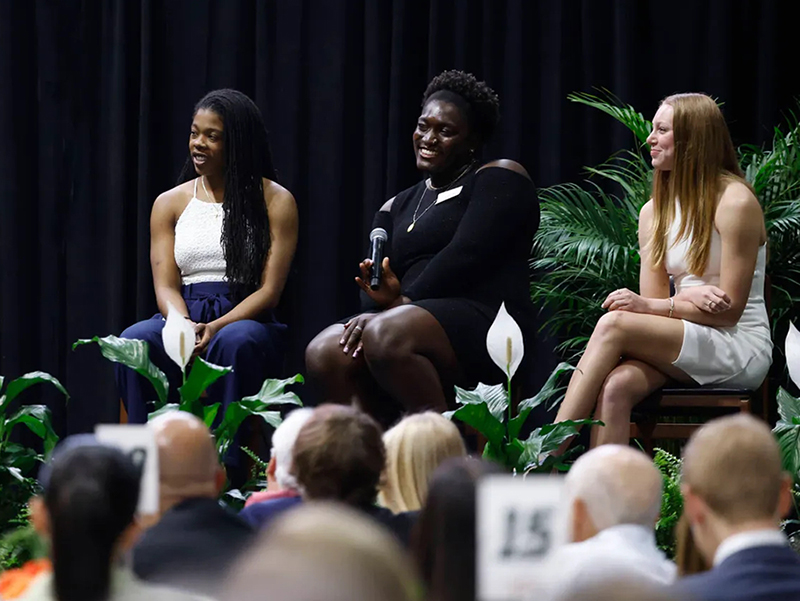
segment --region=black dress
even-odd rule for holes
[[[486,347],[486,336],[502,302],[520,326],[527,342],[535,333],[535,313],[530,299],[529,260],[533,237],[539,225],[539,206],[535,188],[528,178],[514,171],[500,167],[490,167],[466,174],[451,190],[444,193],[428,190],[422,182],[398,194],[393,200],[389,215],[380,211],[375,223],[387,223],[390,234],[388,245],[392,268],[400,280],[402,294],[432,314],[443,327],[468,380],[463,385],[502,382],[504,373],[490,360]],[[416,209],[417,220],[408,232]]]

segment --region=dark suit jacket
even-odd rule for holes
[[[745,549],[732,555],[710,571],[690,576],[678,582],[675,588],[681,599],[700,601],[771,601],[800,599],[800,556],[788,546],[762,546]]]
[[[255,539],[255,531],[233,512],[221,506],[218,501],[207,498],[197,498],[183,501],[165,513],[157,523],[146,531],[133,549],[133,571],[145,581],[175,585],[181,588],[207,595],[213,595],[233,561]]]
[[[388,509],[374,505],[355,507],[388,529],[404,546],[408,546],[411,531],[419,512],[409,512],[394,514]],[[294,507],[299,506],[302,501],[301,497],[290,497],[259,502],[243,509],[239,515],[252,526],[258,529],[266,528],[277,516]]]

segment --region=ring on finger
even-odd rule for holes
[[[355,330],[360,332],[364,329],[359,325],[356,325],[354,329]]]

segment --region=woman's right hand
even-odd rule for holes
[[[361,273],[361,277],[355,277],[356,284],[379,306],[384,309],[392,306],[397,303],[401,295],[401,285],[399,279],[391,268],[389,258],[385,257],[382,263],[382,269],[380,287],[376,290],[372,290],[369,285],[370,277],[370,271],[373,264],[372,260],[368,258],[361,262],[359,266]]]
[[[362,351],[363,345],[362,334],[368,323],[379,314],[373,313],[363,313],[352,318],[344,325],[344,331],[340,339],[339,343],[344,353],[348,354],[352,352],[353,359],[357,358]]]
[[[699,309],[708,313],[715,314],[728,310],[731,305],[731,299],[723,290],[715,286],[709,285],[702,285],[683,288],[679,293],[675,295],[675,300],[682,300],[691,302]]]

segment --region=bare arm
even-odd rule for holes
[[[180,199],[174,190],[162,194],[157,198],[152,208],[150,224],[151,234],[150,257],[154,286],[158,308],[161,313],[166,316],[168,312],[168,304],[172,304],[182,315],[188,316],[188,310],[181,294],[181,276],[174,257],[175,225],[178,213],[177,206]]]
[[[217,331],[226,325],[240,320],[255,318],[266,310],[274,308],[278,303],[282,294],[296,248],[298,236],[298,214],[295,200],[291,193],[274,183],[265,184],[265,202],[267,206],[270,228],[270,248],[263,272],[261,286],[242,301],[228,313],[209,324]],[[268,186],[278,186],[272,193],[268,199]]]
[[[727,310],[716,313],[706,312],[678,295],[674,298],[674,317],[713,327],[731,327],[737,324],[747,303],[752,282],[759,247],[765,238],[763,216],[760,204],[747,187],[738,183],[731,183],[727,188],[720,199],[715,216],[715,225],[720,234],[722,244],[719,288],[730,298],[730,306]],[[666,315],[669,310],[668,303],[665,312],[664,301],[660,301],[660,306],[654,308],[654,312]]]
[[[651,265],[649,253],[647,248],[650,240],[653,215],[653,201],[649,200],[642,208],[640,212],[638,233],[641,263],[640,268],[640,295],[646,298],[655,299],[668,299],[670,291],[669,282],[669,276],[663,264],[657,267]]]

